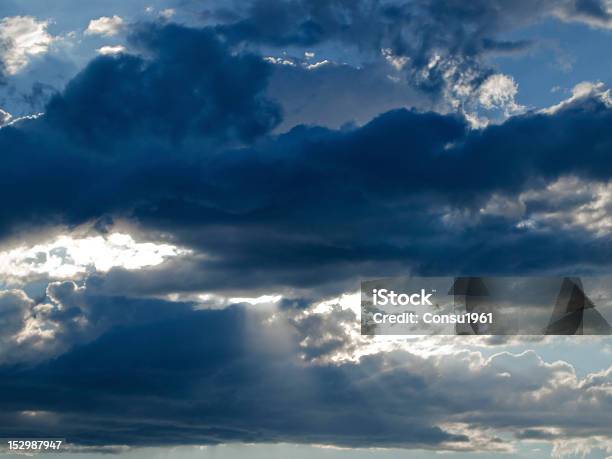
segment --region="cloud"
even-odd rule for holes
[[[394,2],[380,3],[372,1],[347,2],[335,1],[320,4],[309,0],[278,2],[259,0],[251,3],[251,7],[238,14],[241,20],[218,26],[218,30],[232,40],[253,42],[282,47],[289,45],[305,47],[310,47],[327,42],[341,42],[358,50],[366,61],[380,60],[381,56],[398,70],[404,70],[403,77],[420,90],[436,98],[445,97],[457,109],[458,97],[463,99],[477,88],[490,71],[479,60],[479,54],[495,49],[494,30],[508,28],[503,14],[498,14],[499,10],[487,3],[473,9],[471,15],[459,5],[441,9],[435,2]],[[269,34],[269,22],[274,22],[277,33]]]
[[[66,284],[54,286],[50,297],[64,306],[55,314],[60,327],[77,332],[75,318],[84,313],[90,322],[105,325],[120,317],[122,327],[112,327],[89,344],[80,344],[57,358],[31,367],[0,367],[0,395],[5,406],[2,415],[7,435],[25,430],[34,435],[61,436],[70,442],[87,446],[121,445],[140,446],[242,442],[279,442],[324,444],[351,447],[394,447],[445,450],[474,450],[507,451],[513,449],[501,434],[520,435],[526,430],[548,430],[554,439],[608,438],[610,369],[578,379],[572,367],[564,362],[545,362],[533,352],[497,354],[485,359],[478,353],[461,352],[426,359],[405,351],[381,353],[339,363],[313,363],[303,359],[302,343],[314,342],[312,353],[337,344],[320,342],[323,322],[292,323],[290,310],[272,315],[237,306],[221,310],[191,310],[188,305],[129,301],[115,302],[109,298],[97,303],[85,292]],[[577,418],[575,412],[589,412],[589,418]]]
[[[160,11],[159,15],[163,18],[167,20],[169,20],[176,14],[176,10],[172,8],[168,8],[161,11]]]
[[[311,0],[286,0],[279,2],[267,0],[253,0],[247,7],[230,15],[218,15],[230,19],[221,31],[238,40],[254,40],[277,46],[296,45],[307,46],[330,40],[342,40],[357,46],[374,46],[378,51],[382,42],[401,41],[395,46],[406,46],[405,40],[410,30],[437,31],[443,33],[441,37],[424,36],[421,44],[444,43],[453,34],[462,40],[456,44],[456,49],[465,48],[469,42],[475,47],[472,51],[486,50],[508,52],[523,48],[526,43],[495,40],[495,36],[508,29],[538,22],[546,18],[560,18],[565,21],[584,23],[595,26],[609,27],[610,10],[606,2],[601,0],[589,2],[570,0],[559,2],[545,0],[536,3],[521,1],[510,4],[502,1],[485,2],[481,1],[469,7],[458,3],[448,5],[429,0],[421,0],[416,2],[396,1],[382,3],[366,0],[351,2],[337,0],[321,3]],[[443,19],[450,19],[446,31],[441,28]],[[277,34],[265,27],[271,24],[277,25]],[[368,17],[380,20],[367,22]],[[488,19],[494,24],[485,24]],[[471,27],[481,26],[480,30]]]
[[[52,124],[90,146],[112,143],[116,140],[141,134],[145,136],[157,131],[162,136],[178,140],[186,136],[204,136],[210,139],[248,141],[268,131],[276,125],[280,116],[278,107],[262,95],[270,68],[257,57],[246,54],[233,56],[219,40],[207,29],[189,29],[176,26],[143,25],[130,35],[130,44],[135,50],[152,55],[153,59],[132,55],[103,56],[94,60],[68,84],[65,91],[51,100],[47,108],[47,119]],[[95,94],[90,91],[94,85],[96,89]],[[115,133],[108,137],[109,129]]]
[[[25,324],[27,313],[35,304],[22,290],[2,290],[0,293],[0,341],[1,345],[0,362],[4,363],[8,356],[7,350],[13,350],[19,333]]]
[[[591,99],[608,107],[612,107],[612,99],[610,96],[610,90],[601,82],[593,82],[585,81],[578,84],[573,87],[571,96],[557,104],[542,110],[543,113],[553,114],[561,110],[566,109],[586,103]]]
[[[602,0],[587,1],[583,0],[564,1],[553,11],[556,16],[565,21],[572,22],[581,22],[593,27],[603,28],[608,29],[612,27],[612,9],[607,1]]]
[[[478,99],[480,103],[484,108],[489,109],[498,108],[502,110],[508,115],[524,110],[524,108],[516,103],[515,98],[518,92],[518,87],[513,78],[502,74],[495,74],[488,77],[480,86],[478,90],[479,94]]]
[[[85,31],[85,35],[100,35],[109,37],[117,35],[121,31],[124,26],[124,20],[119,16],[115,15],[111,17],[104,16],[90,21],[86,30]]]
[[[9,122],[10,122],[11,118],[12,118],[11,114],[1,109],[0,110],[0,127],[1,127]]]
[[[92,272],[104,272],[119,266],[128,269],[139,269],[160,264],[167,258],[178,256],[186,252],[172,245],[137,242],[128,234],[113,233],[103,236],[80,237],[68,235],[62,235],[51,241],[31,246],[21,246],[0,252],[0,277],[4,283],[10,282],[18,285],[29,282],[38,277],[45,277],[58,279],[79,277]]]
[[[435,2],[391,2],[381,3],[367,0],[355,2],[333,1],[322,4],[308,0],[276,2],[260,0],[252,2],[250,7],[239,13],[240,20],[217,26],[218,30],[230,40],[283,47],[289,46],[310,47],[328,42],[340,42],[358,50],[366,61],[393,59],[396,69],[404,69],[403,77],[415,87],[434,98],[446,98],[456,110],[460,100],[474,92],[491,71],[480,59],[480,55],[495,50],[497,41],[490,37],[511,26],[505,17],[515,13],[512,8],[508,11],[501,6],[486,2],[469,10],[459,5],[442,8]],[[527,20],[527,14],[516,7],[516,14]],[[273,22],[275,33],[269,33]]]
[[[109,330],[122,325],[141,323],[177,316],[193,308],[190,303],[174,303],[174,307],[169,303],[160,300],[131,298],[116,296],[101,296],[89,293],[86,288],[71,281],[50,282],[41,296],[30,297],[25,291],[18,289],[0,291],[0,302],[2,314],[3,344],[0,350],[0,365],[26,365],[31,366],[58,356],[75,347],[91,341]]]
[[[27,66],[30,61],[33,57],[42,55],[48,52],[50,46],[55,38],[47,32],[48,21],[40,21],[33,17],[27,16],[14,16],[12,17],[6,17],[0,20],[0,60],[2,61],[3,71],[10,75],[14,75]]]
[[[612,204],[612,184],[608,182],[591,182],[578,179],[574,177],[565,177],[547,185],[543,188],[528,190],[518,195],[517,200],[509,203],[509,207],[520,209],[517,216],[529,215],[519,222],[519,226],[527,226],[533,229],[579,228],[588,230],[599,237],[604,237],[610,235],[612,230],[612,222],[609,217]]]
[[[547,362],[533,352],[482,355],[465,351],[427,357],[404,351],[355,356],[363,338],[355,335],[356,318],[350,310],[331,306],[326,313],[311,312],[307,305],[331,293],[354,289],[359,278],[410,273],[520,273],[610,269],[607,215],[612,167],[607,150],[612,113],[602,86],[582,88],[573,99],[546,113],[526,113],[482,130],[472,130],[462,116],[388,109],[384,91],[407,87],[385,77],[406,70],[418,53],[374,51],[386,66],[377,74],[332,63],[310,70],[301,66],[276,66],[219,38],[213,28],[191,29],[175,24],[137,26],[128,39],[130,52],[97,57],[50,102],[42,116],[0,129],[0,193],[7,198],[0,219],[0,236],[29,238],[31,229],[94,222],[104,236],[44,242],[1,253],[5,266],[3,281],[16,272],[27,278],[58,275],[58,265],[77,279],[50,283],[42,294],[31,285],[0,292],[0,396],[3,433],[66,437],[82,446],[204,444],[235,442],[298,442],[353,447],[396,447],[459,451],[485,450],[512,452],[511,437],[545,439],[574,450],[609,443],[611,369],[580,376],[564,361]],[[342,118],[354,108],[358,124],[339,127],[298,126],[278,136],[273,131],[283,121],[279,105],[271,98],[289,75],[297,79],[284,88],[298,119],[319,122],[308,96],[332,79],[326,94],[343,90],[348,100],[360,92],[355,80],[371,82],[381,92],[342,104]],[[451,83],[459,93],[476,81],[485,105],[508,108],[514,105],[515,83],[503,74],[464,74],[465,61],[427,53],[419,68],[435,83],[436,72],[458,72]],[[129,221],[155,243],[145,245],[125,236],[116,238],[108,221]],[[211,310],[201,293],[259,305]],[[515,44],[485,42],[487,52],[521,48]],[[307,37],[318,29],[308,24],[295,30]],[[198,297],[198,302],[165,301],[161,298]],[[325,123],[341,125],[341,119],[326,114]],[[287,94],[303,82],[303,96]],[[83,282],[79,273],[97,270]]]
[[[256,0],[249,2],[248,7],[233,11],[233,15],[217,15],[230,17],[216,28],[231,41],[282,48],[293,47],[308,49],[328,43],[340,43],[357,53],[362,61],[369,62],[380,61],[380,51],[390,64],[403,71],[403,78],[418,90],[447,105],[447,110],[464,111],[473,116],[479,110],[477,104],[482,93],[489,91],[490,87],[481,87],[485,81],[497,73],[488,60],[489,56],[525,52],[534,42],[523,40],[508,41],[505,37],[512,31],[552,19],[606,28],[610,27],[611,10],[605,0],[583,1],[579,0],[527,2],[479,1],[468,6],[458,2],[445,3],[433,0],[378,2],[374,0],[344,1],[287,0],[281,1]]]
[[[7,236],[26,226],[76,225],[106,217],[134,222],[155,241],[162,234],[171,235],[174,244],[193,250],[192,254],[142,274],[116,268],[97,286],[103,291],[165,294],[176,292],[229,291],[238,298],[294,288],[330,293],[350,290],[359,276],[379,277],[404,272],[447,274],[458,272],[503,273],[555,272],[580,266],[592,272],[609,268],[606,234],[593,229],[601,223],[564,225],[544,216],[535,205],[521,206],[522,194],[575,178],[595,190],[606,190],[612,165],[601,146],[608,142],[612,110],[598,97],[583,97],[553,113],[528,113],[476,132],[459,116],[401,110],[383,113],[363,125],[331,129],[303,125],[278,136],[270,133],[282,116],[266,91],[273,67],[257,55],[234,53],[208,29],[191,29],[175,25],[144,25],[130,37],[130,48],[139,53],[97,57],[50,103],[44,116],[0,130],[4,178],[0,191],[14,195],[14,179],[20,182],[20,193],[4,205],[0,228]],[[314,71],[275,65],[306,81],[324,76],[360,75],[352,70],[329,65]],[[579,215],[597,219],[598,196],[589,194]],[[556,210],[560,214],[571,212],[568,201]]]
[[[97,52],[102,55],[110,55],[122,53],[126,51],[125,47],[121,45],[118,45],[114,46],[104,46],[98,49]]]

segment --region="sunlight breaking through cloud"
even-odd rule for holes
[[[99,236],[76,238],[69,235],[63,235],[50,242],[36,245],[30,247],[24,246],[0,252],[0,280],[7,281],[23,279],[38,275],[46,275],[52,278],[65,279],[70,278],[94,271],[101,272],[106,272],[115,267],[131,270],[158,265],[168,258],[188,253],[190,251],[168,244],[159,244],[148,242],[136,242],[130,234],[114,233],[106,236]]]

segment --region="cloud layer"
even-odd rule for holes
[[[6,235],[26,224],[78,224],[99,219],[130,219],[148,230],[163,233],[207,258],[205,263],[192,259],[207,288],[223,288],[239,275],[245,287],[314,285],[376,272],[381,275],[405,268],[423,272],[530,272],[584,264],[586,268],[606,265],[607,232],[595,234],[588,220],[569,228],[541,218],[539,228],[530,227],[530,217],[540,211],[534,206],[515,206],[519,213],[495,211],[495,207],[567,177],[606,184],[612,167],[604,146],[610,142],[607,128],[612,117],[605,95],[591,92],[575,97],[553,112],[526,114],[476,132],[459,116],[399,110],[385,112],[363,126],[336,130],[301,126],[277,137],[269,133],[281,119],[279,107],[264,94],[271,66],[253,54],[232,54],[210,29],[190,29],[174,25],[150,25],[137,28],[130,40],[141,55],[102,56],[94,60],[48,105],[45,116],[0,130],[3,174],[0,190],[10,194],[19,180],[20,193],[4,207],[0,228]],[[561,246],[569,256],[563,262],[558,252]],[[488,96],[493,102],[499,95],[493,90]]]
[[[525,4],[470,7],[457,3],[417,2],[416,12],[405,6],[336,1],[317,9],[315,2],[297,1],[278,6],[274,22],[280,32],[271,37],[264,28],[272,4],[260,1],[244,16],[219,27],[191,28],[168,23],[140,24],[130,30],[127,50],[97,57],[46,105],[45,114],[0,128],[0,193],[7,198],[0,217],[0,234],[6,244],[58,226],[88,225],[105,235],[116,224],[128,222],[143,237],[171,244],[150,263],[136,263],[146,247],[132,240],[120,247],[132,258],[116,260],[107,246],[101,247],[112,260],[82,282],[55,281],[53,272],[43,293],[30,285],[0,292],[1,367],[0,372],[3,435],[57,435],[87,446],[207,444],[236,441],[317,443],[354,447],[401,447],[458,450],[512,451],[508,438],[610,442],[610,369],[580,377],[567,362],[546,362],[532,352],[500,353],[487,358],[478,353],[460,352],[427,358],[404,350],[335,361],[330,357],[350,353],[359,345],[353,313],[335,307],[328,315],[312,312],[311,303],[327,295],[354,289],[358,278],[403,274],[590,272],[609,270],[610,132],[612,117],[608,94],[599,84],[583,84],[567,101],[546,111],[524,113],[497,125],[474,131],[463,116],[402,109],[384,111],[366,122],[334,129],[301,125],[277,136],[283,115],[268,86],[280,74],[305,80],[328,74],[367,79],[363,72],[335,64],[318,66],[315,74],[306,66],[281,70],[243,45],[246,41],[278,46],[340,40],[368,49],[433,94],[451,82],[477,88],[482,105],[517,111],[515,81],[482,66],[483,53],[514,51],[526,44],[496,41],[494,30],[528,22]],[[275,308],[235,305],[221,310],[203,309],[207,302],[168,301],[178,295],[222,294],[226,296],[252,297],[283,292]],[[555,6],[541,1],[535,12],[604,27],[608,12],[569,1]],[[20,264],[4,253],[11,272],[26,264],[24,279],[41,281],[39,252],[51,258],[56,247],[39,246]],[[466,19],[439,34],[446,17]],[[486,24],[482,32],[460,41],[469,27]],[[73,266],[82,271],[93,259],[72,257]],[[416,29],[393,28],[398,17]],[[164,254],[179,255],[159,264]]]
[[[485,360],[479,353],[462,352],[428,359],[403,351],[369,355],[356,362],[311,364],[299,356],[309,354],[309,339],[314,315],[301,316],[290,310],[272,315],[237,306],[219,310],[193,310],[188,304],[130,301],[120,298],[100,300],[67,284],[52,286],[51,298],[62,306],[53,317],[64,337],[79,341],[79,317],[86,317],[92,331],[110,327],[114,319],[122,323],[92,342],[34,367],[3,367],[0,371],[2,414],[5,435],[62,436],[79,445],[130,445],[215,444],[225,442],[281,442],[327,444],[352,447],[401,447],[452,450],[512,451],[512,445],[498,436],[503,432],[522,438],[571,439],[598,438],[609,439],[611,370],[577,378],[572,366],[563,362],[545,363],[533,351],[515,355],[501,352]],[[339,316],[325,315],[319,319],[328,323],[339,321]],[[18,304],[21,297],[13,293],[11,304]],[[342,338],[341,327],[334,334]]]

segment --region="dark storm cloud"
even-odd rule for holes
[[[279,246],[281,237],[270,233],[266,246],[257,239],[250,239],[246,229],[242,233],[243,243],[230,246],[219,234],[203,229],[186,236],[195,245],[208,252],[211,258],[187,257],[167,262],[144,272],[114,268],[105,276],[90,278],[91,288],[104,293],[120,294],[161,295],[170,292],[217,292],[230,295],[261,295],[282,291],[287,288],[298,289],[305,295],[331,296],[358,288],[358,280],[411,273],[425,275],[457,275],[489,273],[509,275],[543,273],[568,273],[591,274],[609,272],[609,242],[607,237],[595,237],[587,231],[560,230],[539,232],[513,228],[505,221],[488,228],[484,224],[473,228],[443,228],[436,223],[420,225],[392,220],[392,225],[401,225],[405,233],[381,232],[359,238],[329,233],[330,243],[308,244],[296,239]],[[395,244],[380,242],[383,237],[397,237],[399,241]],[[351,245],[342,251],[337,249],[336,244]]]
[[[587,178],[607,180],[611,170],[604,150],[599,147],[607,136],[606,127],[611,121],[609,111],[602,106],[594,110],[580,108],[553,116],[543,115],[527,116],[478,133],[467,133],[461,121],[454,118],[397,111],[382,116],[368,125],[348,132],[300,128],[258,149],[235,152],[211,170],[223,192],[215,201],[223,213],[175,201],[157,209],[138,208],[135,213],[143,224],[175,233],[180,240],[209,254],[210,258],[191,261],[178,271],[169,265],[159,267],[159,277],[149,271],[146,279],[139,272],[115,272],[105,280],[106,286],[126,284],[165,288],[172,284],[190,290],[204,287],[215,290],[279,288],[286,284],[305,288],[363,276],[377,276],[413,268],[427,274],[467,272],[526,272],[550,269],[572,269],[576,266],[607,266],[608,238],[595,238],[586,229],[558,229],[553,233],[514,227],[518,220],[477,214],[479,209],[492,192],[517,193],[533,182],[546,182],[564,174],[581,174]],[[443,221],[447,208],[473,211],[466,220],[454,224]],[[443,148],[453,141],[456,147]]]
[[[172,25],[140,26],[131,38],[143,56],[98,57],[51,102],[44,117],[0,130],[1,167],[0,193],[11,198],[4,203],[0,226],[5,235],[30,225],[75,224],[107,217],[132,219],[149,231],[162,233],[199,252],[173,274],[162,271],[134,286],[148,285],[160,290],[174,279],[176,290],[246,288],[311,287],[366,275],[378,277],[412,269],[425,273],[489,273],[571,268],[576,265],[605,266],[609,260],[607,238],[594,238],[586,228],[558,228],[554,234],[517,226],[518,218],[479,213],[493,193],[510,196],[569,174],[588,180],[608,180],[612,171],[609,154],[612,111],[597,97],[578,99],[552,114],[528,114],[480,131],[471,131],[461,117],[401,110],[386,112],[363,126],[337,130],[300,126],[279,137],[268,134],[279,118],[276,105],[264,96],[269,66],[253,55],[234,54],[207,29],[195,30]],[[140,273],[118,273],[115,286],[131,281]]]
[[[48,54],[39,57],[17,76],[12,76],[7,79],[7,84],[3,87],[0,96],[0,105],[16,117],[29,115],[43,112],[48,102],[70,78],[79,71],[75,64],[53,55]]]
[[[431,447],[445,441],[467,441],[467,437],[452,435],[413,416],[405,417],[394,425],[375,415],[380,407],[365,407],[368,390],[365,375],[356,380],[343,369],[330,366],[306,367],[296,358],[297,346],[293,339],[281,351],[261,329],[260,316],[254,315],[239,307],[216,311],[197,311],[177,313],[177,304],[167,303],[172,316],[162,319],[152,310],[153,323],[125,324],[96,340],[32,369],[1,368],[2,379],[3,435],[60,435],[77,444],[94,445],[124,444],[139,446],[178,444],[213,444],[230,441],[263,442],[281,441],[326,443],[356,446],[390,445]],[[415,387],[423,385],[422,377],[406,373],[407,381]],[[48,412],[36,420],[18,413],[31,410]],[[381,392],[374,395],[387,405],[391,402]],[[131,313],[130,303],[124,305],[124,311]],[[428,410],[421,401],[422,410]]]
[[[102,57],[95,59],[76,77],[70,82],[64,92],[51,100],[46,111],[46,118],[51,128],[58,128],[70,136],[91,146],[101,147],[128,136],[157,134],[170,139],[182,139],[188,136],[203,136],[209,139],[249,141],[273,128],[280,119],[279,108],[260,94],[266,88],[269,66],[253,55],[231,55],[210,30],[148,25],[137,27],[130,37],[131,46],[144,52],[145,58],[126,55],[108,58]]]
[[[195,30],[177,26],[144,25],[134,32],[130,43],[142,54],[97,58],[50,102],[43,117],[0,130],[0,191],[5,198],[0,219],[2,236],[57,222],[73,225],[96,219],[103,228],[113,218],[132,220],[155,237],[172,239],[196,252],[147,270],[117,270],[87,279],[87,289],[70,282],[50,284],[44,299],[35,302],[18,291],[2,294],[1,330],[11,337],[0,344],[15,351],[20,363],[0,366],[0,420],[3,436],[58,436],[83,445],[135,445],[212,444],[235,441],[321,443],[343,446],[480,449],[472,440],[491,426],[523,436],[555,427],[559,438],[610,437],[610,369],[578,381],[570,365],[561,362],[546,364],[534,354],[497,354],[485,361],[474,353],[424,358],[405,352],[383,353],[337,364],[324,363],[328,355],[353,349],[354,339],[344,329],[356,320],[350,312],[336,309],[330,316],[308,315],[306,301],[284,302],[276,318],[237,305],[223,310],[192,310],[193,304],[129,297],[183,291],[243,290],[263,293],[276,288],[354,288],[357,276],[379,277],[413,269],[426,273],[507,272],[570,268],[576,265],[609,266],[609,240],[580,227],[537,232],[516,225],[517,218],[479,213],[494,192],[508,197],[571,173],[586,181],[609,180],[612,111],[597,97],[577,101],[552,114],[529,114],[480,131],[471,131],[461,117],[398,110],[386,112],[362,126],[335,130],[300,126],[279,137],[270,133],[280,120],[278,106],[265,95],[271,67],[255,55],[235,52],[209,29]],[[467,425],[466,431],[453,432],[444,424],[450,420]],[[32,365],[43,349],[58,357]],[[308,37],[319,32],[308,24],[298,31]],[[23,326],[28,321],[39,321],[42,328]],[[510,48],[514,45],[488,43],[487,47]],[[494,439],[485,447],[494,448],[504,443]]]
[[[23,124],[23,129],[4,129],[0,134],[0,151],[7,152],[1,188],[12,190],[18,185],[25,200],[39,200],[40,206],[26,208],[15,200],[5,207],[6,214],[34,219],[39,223],[50,222],[57,217],[66,216],[67,207],[75,210],[76,221],[104,210],[97,206],[108,207],[123,200],[122,193],[150,193],[151,176],[144,168],[167,181],[174,173],[171,188],[186,186],[192,189],[200,184],[196,174],[190,177],[189,169],[203,167],[197,158],[188,159],[189,154],[174,155],[181,149],[177,143],[197,138],[197,156],[204,155],[214,146],[237,144],[250,140],[274,127],[280,118],[278,106],[262,96],[270,66],[258,58],[249,54],[233,55],[209,31],[167,26],[148,25],[135,29],[130,41],[147,57],[125,56],[97,58],[67,86],[66,90],[51,99],[43,119]],[[83,191],[96,181],[101,185],[93,194],[101,193],[96,197]],[[36,181],[35,188],[25,185],[29,179]],[[110,159],[114,154],[127,160]]]
[[[358,1],[342,0],[321,1],[317,0],[255,0],[250,2],[248,7],[227,17],[227,23],[217,29],[236,41],[259,42],[277,46],[298,45],[311,46],[325,41],[339,40],[368,49],[375,50],[394,44],[403,49],[409,34],[420,32],[420,44],[445,44],[444,48],[451,47],[451,37],[457,38],[452,46],[471,54],[482,51],[483,47],[494,47],[493,37],[503,31],[538,21],[546,17],[557,17],[570,21],[586,22],[595,25],[605,25],[612,17],[607,10],[605,2],[598,0],[585,0],[553,1],[547,0],[506,2],[502,0],[472,2],[468,4],[457,0],[447,1],[439,0],[395,1],[363,0]],[[509,41],[499,41],[500,48],[508,48]],[[516,42],[517,47],[521,48],[528,43]]]
[[[604,427],[611,421],[606,392],[612,373],[601,372],[577,381],[572,367],[562,361],[547,365],[531,351],[517,356],[501,353],[486,361],[474,354],[466,353],[427,359],[402,351],[365,356],[356,362],[310,364],[299,357],[304,354],[309,359],[338,348],[337,342],[321,340],[326,328],[320,322],[355,322],[349,311],[337,311],[343,318],[325,315],[304,317],[279,315],[272,322],[269,315],[236,305],[222,310],[192,310],[185,304],[156,302],[150,315],[118,325],[91,343],[78,346],[59,357],[33,367],[0,366],[0,399],[3,436],[58,436],[80,445],[98,446],[122,444],[140,446],[234,442],[288,442],[326,444],[353,447],[394,447],[452,449],[503,448],[502,440],[480,444],[472,442],[491,426],[524,435],[523,431],[555,428],[560,437],[610,436]],[[451,419],[466,426],[465,433],[451,433],[439,426]],[[123,312],[132,317],[136,303],[124,302]],[[339,327],[332,329],[338,339],[346,339],[346,333]],[[575,417],[576,410],[588,410],[589,417]]]
[[[2,334],[0,354],[0,363],[9,364],[20,362],[40,362],[57,355],[80,343],[88,342],[110,329],[119,325],[142,324],[165,318],[173,318],[192,309],[189,303],[176,304],[175,308],[170,308],[166,302],[157,300],[97,295],[68,281],[49,283],[44,297],[37,300],[32,299],[20,290],[12,290],[0,291],[0,330]]]

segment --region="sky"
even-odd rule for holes
[[[612,59],[612,6],[605,0],[475,0],[204,0],[58,1],[4,0],[0,5],[0,397],[0,438],[66,438],[66,446],[56,457],[187,458],[457,458],[612,458],[612,339],[604,336],[361,336],[359,281],[398,276],[603,276],[612,274]]]

